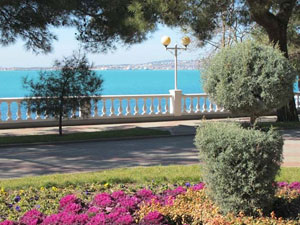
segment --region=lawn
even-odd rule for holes
[[[120,224],[127,225],[140,224],[147,225],[176,224],[180,225],[187,224],[259,224],[296,225],[300,222],[295,213],[299,213],[300,191],[300,183],[295,181],[300,181],[300,168],[282,168],[280,175],[276,177],[276,181],[288,181],[291,185],[281,182],[277,191],[273,208],[276,214],[285,217],[279,220],[275,215],[271,216],[249,217],[242,214],[237,216],[229,215],[222,215],[206,195],[205,186],[201,181],[201,166],[197,165],[183,166],[175,166],[162,166],[115,169],[89,173],[58,174],[43,176],[4,180],[0,180],[0,221],[0,225],[16,225],[10,222],[1,223],[1,221],[7,220],[18,221],[22,224],[94,224]]]
[[[201,165],[189,165],[185,166],[175,165],[169,166],[158,166],[146,167],[124,168],[99,171],[99,172],[78,173],[64,174],[59,174],[40,176],[20,178],[0,180],[0,187],[11,190],[16,189],[24,189],[29,187],[33,187],[37,188],[42,187],[51,187],[53,186],[62,188],[71,185],[82,185],[94,183],[98,183],[102,184],[106,183],[115,184],[127,184],[125,183],[140,185],[152,183],[163,184],[168,183],[175,184],[183,184],[186,182],[196,183],[201,181]],[[276,179],[278,181],[284,181],[289,182],[300,181],[300,168],[291,168],[283,167]]]
[[[36,143],[59,142],[64,142],[86,140],[97,140],[121,138],[142,137],[153,136],[157,136],[170,135],[169,131],[160,130],[156,129],[140,128],[131,128],[133,129],[115,130],[111,130],[95,132],[81,132],[75,133],[65,134],[61,136],[54,134],[43,135],[11,136],[4,136],[0,137],[0,145],[24,143]]]

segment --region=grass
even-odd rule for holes
[[[24,189],[30,187],[66,187],[72,185],[80,185],[96,183],[124,184],[128,183],[135,184],[147,184],[154,182],[157,184],[172,183],[181,184],[188,182],[196,183],[201,181],[201,165],[190,165],[186,166],[172,165],[170,166],[162,166],[144,167],[126,168],[106,170],[97,172],[82,173],[60,174],[48,175],[44,176],[28,177],[13,179],[0,180],[0,187],[11,190],[18,189]],[[286,182],[300,181],[300,168],[282,168],[280,173],[275,180],[280,181],[288,181]]]
[[[300,122],[258,122],[257,125],[258,126],[262,128],[267,128],[274,127],[276,129],[280,129],[278,130],[285,129],[299,129],[300,127]]]
[[[119,138],[132,137],[151,136],[170,135],[170,132],[161,130],[144,128],[134,128],[130,129],[118,130],[113,130],[94,132],[85,132],[77,133],[65,134],[61,136],[55,134],[41,135],[14,136],[6,136],[0,137],[0,145],[10,144],[25,143],[42,143],[53,142],[74,141],[83,140],[102,139]]]

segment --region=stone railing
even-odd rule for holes
[[[186,119],[200,119],[203,115],[207,118],[227,117],[231,114],[209,101],[208,95],[204,93],[196,94],[184,94],[179,90],[170,90],[170,94],[138,95],[106,95],[99,97],[91,97],[91,112],[89,117],[82,117],[80,109],[70,112],[69,117],[64,119],[64,125],[87,124],[111,123],[149,121],[171,120]],[[32,113],[26,105],[26,98],[0,98],[0,128],[28,127],[37,126],[49,126],[56,125],[56,120],[46,115],[39,115]],[[296,108],[300,111],[300,94],[298,91],[295,95]]]

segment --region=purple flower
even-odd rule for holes
[[[190,187],[192,185],[188,182],[186,182],[185,185],[186,187]]]
[[[12,208],[13,206],[13,204],[8,204],[8,206],[7,204],[8,208]]]
[[[21,199],[22,198],[18,195],[17,195],[14,200],[15,202],[19,202]]]
[[[155,212],[151,212],[146,215],[143,219],[143,220],[142,224],[157,225],[164,224],[165,220],[163,215],[160,213],[156,211]]]
[[[16,206],[15,208],[17,212],[18,210],[18,212],[22,210],[21,209],[20,206]]]

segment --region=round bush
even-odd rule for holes
[[[280,168],[282,157],[283,140],[279,133],[271,129],[267,132],[263,132],[259,130],[242,128],[239,124],[222,122],[204,122],[197,130],[195,139],[195,143],[200,152],[200,158],[203,163],[203,179],[207,187],[208,194],[220,208],[223,213],[238,213],[242,211],[248,215],[257,215],[260,208],[263,212],[268,212],[272,206],[274,198],[275,187],[274,183],[275,177]]]
[[[204,89],[215,103],[221,106],[235,114],[245,114],[254,118],[278,108],[286,104],[293,95],[293,83],[296,78],[296,72],[288,61],[279,50],[274,48],[251,41],[247,41],[236,45],[232,47],[224,48],[210,60],[203,73],[203,85]]]

